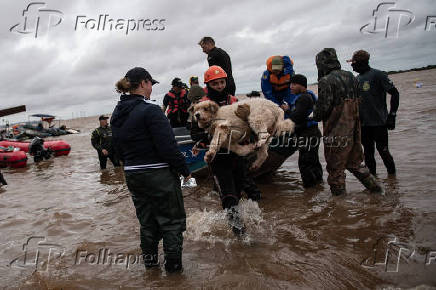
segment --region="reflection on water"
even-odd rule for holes
[[[354,177],[347,175],[347,196],[331,197],[327,183],[312,189],[303,189],[295,156],[290,158],[275,175],[257,180],[264,197],[259,204],[244,199],[239,208],[248,232],[243,238],[236,238],[229,227],[225,214],[221,209],[217,193],[212,190],[210,177],[197,178],[198,187],[184,189],[183,193],[187,212],[187,229],[184,246],[184,272],[180,275],[167,275],[161,268],[147,271],[133,258],[140,254],[139,241],[139,226],[121,168],[110,167],[103,171],[99,170],[97,155],[90,145],[90,133],[96,118],[74,120],[83,133],[64,137],[73,146],[70,156],[56,158],[36,164],[29,158],[29,167],[22,169],[7,169],[3,171],[9,185],[0,189],[0,285],[28,289],[78,288],[83,289],[110,288],[172,288],[312,288],[335,289],[388,287],[411,287],[436,284],[436,262],[425,266],[426,253],[436,250],[436,218],[435,175],[436,141],[435,98],[436,70],[392,76],[402,94],[397,129],[390,133],[391,150],[397,163],[398,177],[388,177],[378,156],[379,178],[386,188],[386,196],[375,195],[366,191]],[[38,264],[23,261],[25,247],[30,258],[39,250]],[[23,246],[31,236],[44,238],[44,242]],[[396,273],[396,262],[401,246],[405,249]],[[119,255],[119,260],[108,263],[107,254]],[[413,80],[417,78],[425,85],[419,89],[415,88]],[[58,260],[55,254],[62,251],[63,255]],[[48,259],[50,246],[54,256]],[[383,260],[387,252],[391,253],[386,261]]]

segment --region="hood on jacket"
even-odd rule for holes
[[[336,50],[333,48],[324,48],[323,50],[316,55],[316,63],[318,70],[318,80],[327,75],[331,72],[335,70],[340,70],[341,68],[340,62],[339,62],[336,54]]]
[[[129,114],[139,103],[144,102],[144,97],[139,95],[121,95],[120,100],[115,108],[110,121],[111,125],[111,126],[116,127],[118,128],[122,126],[125,121],[126,121]]]

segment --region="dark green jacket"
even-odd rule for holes
[[[112,131],[109,125],[106,127],[99,127],[95,129],[92,133],[91,140],[92,146],[99,152],[100,152],[104,149],[109,150],[107,151],[112,151]]]

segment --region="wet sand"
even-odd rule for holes
[[[83,133],[63,137],[73,146],[70,155],[35,164],[30,160],[27,168],[3,170],[9,185],[0,189],[0,285],[5,288],[38,289],[61,289],[177,288],[181,289],[204,288],[271,289],[275,288],[336,289],[432,286],[436,285],[436,135],[436,70],[397,74],[390,76],[400,91],[400,107],[397,119],[397,130],[390,132],[390,147],[398,168],[397,178],[388,178],[381,160],[377,154],[378,179],[385,185],[386,196],[375,195],[364,190],[354,177],[347,173],[347,196],[331,197],[327,183],[314,189],[305,190],[300,179],[297,163],[297,155],[292,156],[274,176],[259,180],[258,184],[263,193],[263,198],[258,205],[250,201],[242,201],[241,205],[248,230],[248,236],[242,240],[235,238],[227,226],[217,195],[211,188],[211,180],[207,178],[198,179],[199,187],[183,191],[188,218],[184,246],[184,272],[179,275],[167,275],[163,268],[147,271],[134,259],[140,254],[139,241],[139,224],[121,171],[109,166],[109,170],[99,171],[97,155],[90,145],[90,132],[97,123],[96,118],[75,119],[66,125],[81,129]],[[415,88],[416,79],[423,83],[423,88]],[[323,168],[325,164],[321,147],[320,152]],[[37,266],[34,261],[38,251],[39,255]],[[31,238],[28,245],[22,246]]]

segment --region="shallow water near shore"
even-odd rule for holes
[[[183,190],[187,217],[187,229],[184,242],[184,270],[182,274],[168,275],[160,268],[146,271],[139,261],[139,226],[122,171],[109,165],[107,170],[99,171],[97,155],[90,145],[90,131],[99,122],[91,118],[76,119],[70,124],[81,129],[82,134],[65,136],[65,140],[73,146],[70,155],[35,164],[30,160],[27,168],[2,170],[9,185],[0,189],[0,286],[7,288],[36,289],[61,289],[178,288],[237,288],[241,289],[282,288],[331,289],[436,286],[436,278],[436,70],[398,74],[390,76],[400,91],[400,107],[397,119],[397,129],[390,132],[390,148],[396,162],[398,172],[396,177],[388,177],[380,158],[377,154],[378,177],[385,187],[386,196],[372,194],[365,190],[352,175],[347,174],[347,196],[332,197],[326,183],[315,188],[305,190],[300,179],[296,153],[274,175],[257,180],[264,197],[258,204],[244,199],[239,206],[248,231],[244,237],[236,238],[228,226],[225,213],[221,209],[218,194],[212,190],[210,177],[197,178],[198,188]],[[422,88],[415,88],[415,79],[423,83]],[[325,164],[321,147],[320,152],[323,168]]]

